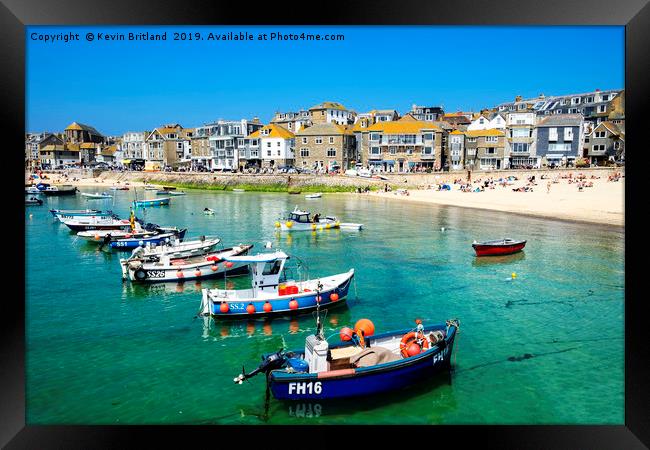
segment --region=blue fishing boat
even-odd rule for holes
[[[117,238],[118,239],[109,238],[108,246],[113,249],[122,250],[131,250],[147,244],[154,244],[158,245],[167,243],[171,240],[175,240],[182,241],[187,231],[185,228],[179,230],[159,233],[144,237],[141,236]]]
[[[170,197],[164,197],[166,198],[153,199],[141,200],[137,200],[133,201],[133,206],[136,207],[143,207],[158,206],[169,205],[170,201]]]
[[[53,209],[49,211],[56,219],[60,221],[72,219],[87,218],[94,217],[103,218],[107,218],[112,217],[116,219],[120,218],[111,211],[102,211],[93,209],[77,210],[63,210]]]
[[[289,279],[285,264],[289,256],[281,250],[273,253],[266,253],[248,256],[227,256],[223,258],[226,264],[249,264],[252,268],[252,288],[235,290],[213,289],[203,289],[200,311],[201,315],[224,319],[242,319],[259,316],[290,315],[305,313],[315,310],[319,304],[324,309],[345,303],[350,285],[354,275],[354,269],[335,275],[302,281]]]
[[[278,400],[321,400],[376,395],[401,389],[430,378],[440,372],[450,370],[454,340],[459,328],[459,321],[454,319],[442,324],[424,326],[421,321],[416,321],[416,327],[374,335],[374,325],[367,319],[358,320],[354,330],[343,328],[340,334],[342,342],[330,346],[323,335],[320,317],[317,313],[317,333],[307,336],[304,349],[287,352],[283,350],[263,355],[261,365],[249,373],[244,371],[233,381],[238,384],[259,373],[265,373],[267,381],[267,388]]]

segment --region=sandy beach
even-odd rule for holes
[[[536,179],[532,186],[523,176],[505,186],[495,183],[492,188],[486,186],[482,192],[464,192],[460,190],[461,182],[454,184],[447,175],[444,179],[453,187],[451,191],[437,189],[435,185],[427,189],[408,189],[408,196],[399,190],[372,192],[366,195],[377,198],[389,198],[395,200],[483,209],[573,221],[601,224],[624,227],[624,208],[625,180],[624,176],[617,181],[608,181],[608,177],[601,172],[597,178],[586,177],[583,181],[591,183],[592,187],[585,187],[580,191],[575,179],[563,178],[556,176],[546,179]],[[101,178],[78,178],[50,175],[46,182],[70,184],[80,187],[104,187],[108,189],[112,186],[142,187],[146,183],[139,181],[119,181]],[[480,186],[491,177],[483,176],[473,180],[472,189]],[[515,192],[513,189],[527,186],[533,190],[528,192]],[[547,193],[549,180],[551,184],[550,189]]]
[[[624,227],[624,197],[625,193],[624,176],[617,181],[609,181],[605,175],[597,179],[584,179],[588,183],[592,183],[593,187],[585,187],[580,191],[577,184],[566,179],[536,179],[536,185],[528,185],[527,180],[517,180],[506,186],[495,185],[493,189],[487,188],[480,192],[462,192],[459,184],[451,184],[452,191],[432,189],[408,190],[408,195],[398,191],[386,192],[372,192],[371,196],[396,199],[407,201],[492,210],[558,219],[610,225]],[[516,192],[512,189],[525,186],[532,188],[532,192]],[[547,193],[547,181],[551,181],[550,189]],[[480,183],[473,183],[474,188]]]

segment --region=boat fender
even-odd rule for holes
[[[358,341],[358,344],[362,349],[366,347],[365,343],[364,332],[362,329],[358,328],[356,328],[355,331],[355,335]]]
[[[143,269],[139,268],[134,272],[134,276],[136,280],[144,280],[146,277],[146,273]]]
[[[403,358],[407,358],[411,356],[408,350],[412,343],[416,343],[420,346],[423,351],[429,348],[429,342],[423,334],[417,335],[416,332],[409,332],[402,337],[400,344],[400,352]],[[421,344],[417,342],[421,342]]]

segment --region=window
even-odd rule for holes
[[[380,134],[378,133],[370,133],[370,137],[369,140],[372,141],[379,141],[380,139]]]
[[[530,130],[527,128],[513,128],[515,129],[511,129],[511,137],[520,137],[518,138],[526,137],[530,137]]]
[[[486,136],[485,139],[486,142],[497,142],[497,136]]]
[[[606,112],[606,105],[599,105],[597,109],[598,114],[599,113],[603,113]]]
[[[615,150],[619,150],[621,146],[619,141],[618,141],[614,143],[614,148]]]
[[[486,148],[486,154],[495,154],[496,152],[494,147],[490,147]]]
[[[381,154],[380,147],[375,146],[370,148],[370,154],[373,155],[379,155]]]
[[[270,148],[271,146],[271,142],[267,142],[267,148]]]
[[[548,149],[549,152],[553,152],[558,151],[563,152],[567,152],[571,150],[571,144],[569,143],[563,143],[559,144],[555,143],[557,144],[549,144]]]
[[[570,108],[569,110],[569,114],[577,114],[578,112],[578,108]]]
[[[580,97],[575,97],[571,99],[571,105],[576,105],[580,103]]]
[[[335,137],[331,136],[329,138],[329,144],[334,144],[334,138]]]
[[[281,146],[281,142],[279,140],[277,143],[278,148],[279,147]]]
[[[277,152],[277,156],[281,156],[281,150],[278,149]]]
[[[610,99],[609,94],[603,94],[602,96],[602,100],[605,101],[609,101]]]
[[[485,121],[484,118],[480,118],[479,122],[480,124],[484,124]]]
[[[302,137],[302,142],[303,144],[307,144],[308,142],[308,138],[306,137]]]
[[[406,152],[407,155],[412,155],[413,153],[413,151],[414,147],[412,146],[408,146]]]
[[[528,143],[513,143],[512,146],[512,152],[515,153],[527,153],[528,151]]]
[[[573,131],[572,129],[567,127],[568,128],[564,128],[564,141],[572,141],[573,139]]]
[[[434,134],[432,133],[424,133],[423,136],[423,140],[425,141],[429,141],[434,140]]]
[[[322,144],[323,140],[322,142],[322,137],[318,136],[320,137],[316,137],[315,139],[315,143],[318,144]]]
[[[433,155],[433,147],[429,146],[422,148],[422,155]]]
[[[301,148],[300,151],[300,156],[303,157],[308,157],[310,156],[310,152],[308,148]]]
[[[549,136],[548,140],[551,141],[557,141],[558,139],[558,132],[557,128],[549,128]]]
[[[336,149],[334,148],[328,148],[327,152],[327,156],[330,157],[335,157],[336,155]]]
[[[605,132],[607,131],[599,131],[595,132],[595,137],[598,138],[605,138],[607,133]]]
[[[389,153],[394,155],[395,153],[396,155],[396,146],[389,146]]]
[[[477,138],[475,137],[468,137],[467,141],[469,142],[467,143],[475,143],[477,142]]]
[[[267,150],[267,156],[269,156],[270,158],[271,154],[271,150],[269,150],[271,149]]]

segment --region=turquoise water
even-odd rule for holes
[[[304,347],[304,338],[315,329],[313,317],[221,324],[193,318],[199,308],[201,287],[248,286],[248,277],[144,286],[121,282],[118,258],[126,254],[99,252],[96,247],[78,239],[47,212],[51,208],[111,207],[126,217],[133,191],[117,191],[115,201],[49,197],[44,206],[26,208],[26,345],[27,424],[624,424],[624,230],[555,221],[478,210],[407,203],[352,194],[327,194],[318,200],[306,200],[302,195],[189,191],[187,196],[171,198],[172,206],[146,209],[146,221],[189,228],[188,239],[202,234],[217,234],[225,244],[254,243],[254,253],[261,252],[266,241],[306,262],[313,277],[356,269],[355,284],[346,307],[329,311],[325,321],[326,337],[364,317],[372,320],[378,332],[410,327],[416,317],[432,324],[459,317],[462,325],[454,352],[454,372],[382,398],[317,403],[266,402],[263,376],[237,386],[232,382],[244,363],[249,371],[259,363],[260,353]],[[278,234],[272,226],[279,214],[298,206],[366,225],[364,231],[330,231]],[[525,250],[520,255],[475,259],[471,242],[505,236],[529,239]],[[218,211],[213,217],[201,214],[205,206]]]

